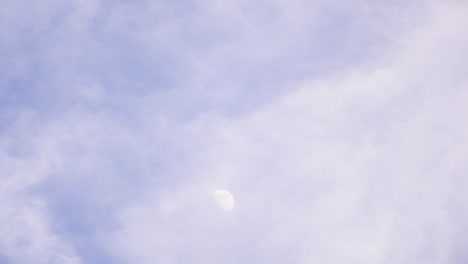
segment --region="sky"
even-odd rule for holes
[[[3,0],[0,9],[0,251],[0,264],[125,264],[130,263],[199,264],[223,263],[386,264],[468,264],[468,122],[468,2],[461,0],[385,0],[222,0],[179,1],[159,0],[35,0]],[[236,200],[232,212],[221,211],[211,197],[215,189],[228,189]]]

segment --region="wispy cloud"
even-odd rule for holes
[[[468,80],[465,73],[467,57],[467,5],[458,1],[397,3],[296,1],[205,1],[193,3],[162,1],[76,1],[68,4],[60,1],[10,2],[0,13],[0,53],[4,59],[0,66],[0,260],[7,263],[382,263],[464,263],[466,259],[466,186],[467,127],[465,122]],[[237,201],[231,215],[218,211],[211,199],[211,191],[220,188],[230,189]]]

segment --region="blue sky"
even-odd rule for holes
[[[0,262],[8,264],[89,263],[325,263],[424,263],[467,263],[468,229],[468,164],[468,126],[466,122],[468,94],[468,4],[463,1],[355,1],[255,0],[195,1],[5,0],[0,9]],[[218,209],[210,194],[216,189],[229,189],[237,201],[231,214]]]

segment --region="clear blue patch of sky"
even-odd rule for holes
[[[73,185],[67,184],[62,181],[57,180],[54,182],[47,181],[33,188],[32,194],[39,195],[46,201],[47,207],[48,217],[53,225],[50,229],[63,239],[71,244],[84,263],[115,263],[102,246],[99,241],[98,236],[118,227],[114,217],[115,213],[115,207],[100,204],[93,199],[99,199],[92,191],[93,187],[85,184],[75,183]],[[62,175],[63,179],[68,176]],[[106,197],[101,198],[106,200]]]

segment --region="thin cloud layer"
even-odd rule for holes
[[[39,1],[35,4],[17,1],[6,4],[0,15],[1,40],[0,53],[5,59],[0,68],[0,165],[0,262],[5,263],[426,263],[466,263],[467,208],[466,181],[467,128],[465,122],[468,80],[464,72],[468,58],[467,5],[459,1],[398,3],[294,1],[205,1],[194,3],[176,3],[168,1],[73,1]],[[230,214],[220,211],[210,197],[214,189],[228,189],[236,198],[236,206]]]

